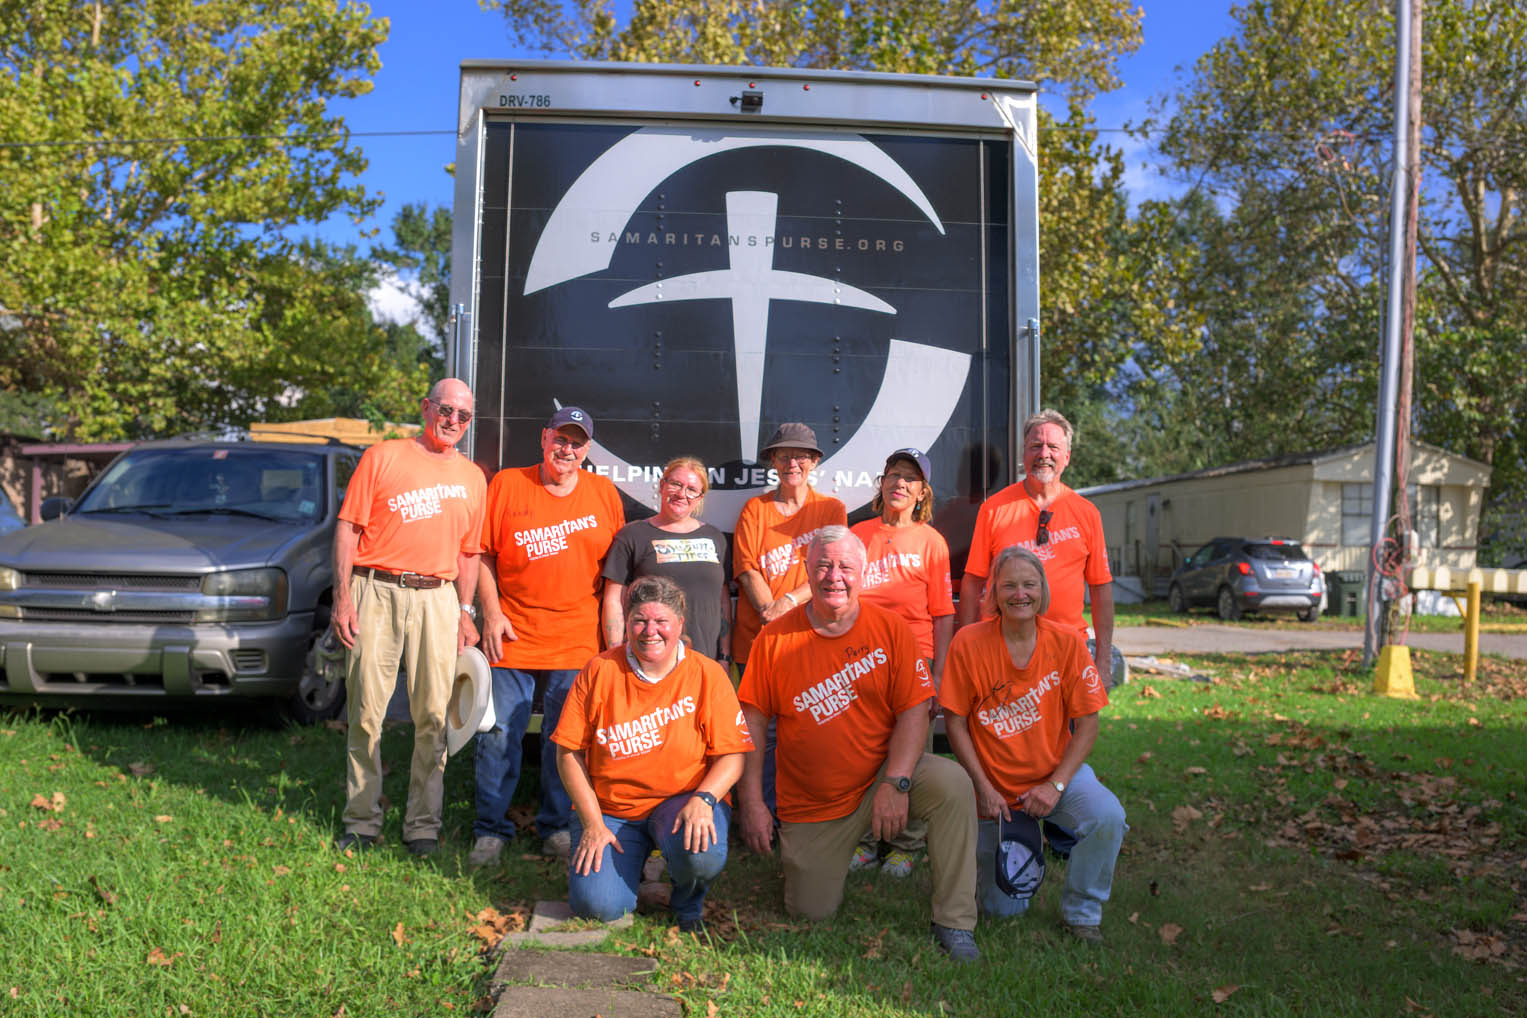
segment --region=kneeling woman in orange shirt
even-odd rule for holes
[[[1049,587],[1039,558],[1016,544],[1003,550],[994,560],[983,608],[998,615],[959,630],[950,645],[940,697],[951,748],[974,782],[979,819],[977,849],[978,898],[988,916],[1019,915],[1028,908],[1029,898],[1005,893],[996,878],[1000,824],[1020,812],[1073,840],[1059,907],[1065,928],[1082,941],[1101,942],[1102,906],[1110,894],[1115,864],[1127,825],[1119,800],[1099,781],[1086,761],[1099,732],[1098,711],[1109,702],[1098,672],[1078,632],[1041,617],[1049,603]]]
[[[741,774],[743,755],[754,748],[728,675],[715,661],[683,646],[685,599],[679,586],[665,577],[639,577],[626,591],[625,642],[594,657],[576,678],[552,740],[557,748],[557,768],[575,808],[570,827],[573,847],[569,862],[569,900],[574,914],[610,922],[635,908],[643,864],[654,847],[662,852],[673,886],[669,901],[683,932],[702,932],[704,895],[725,864],[730,810],[726,797]]]

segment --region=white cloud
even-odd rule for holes
[[[372,313],[378,320],[400,324],[408,324],[418,321],[421,313],[420,303],[412,291],[412,283],[399,277],[396,273],[388,273],[381,278],[378,285],[367,293],[368,304]]]

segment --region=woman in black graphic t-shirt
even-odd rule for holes
[[[727,540],[720,530],[696,518],[709,487],[705,465],[691,457],[679,457],[666,464],[659,486],[659,513],[649,519],[631,522],[618,532],[605,559],[602,623],[608,645],[613,646],[624,640],[624,620],[621,606],[624,590],[637,578],[650,575],[670,577],[682,588],[687,602],[685,631],[695,651],[716,659],[726,659],[730,646],[730,600],[726,582]]]

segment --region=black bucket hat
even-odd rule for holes
[[[798,422],[788,422],[779,426],[769,440],[760,450],[760,460],[767,459],[771,451],[778,448],[798,448],[812,452],[820,459],[824,454],[818,446],[815,433],[808,425]]]

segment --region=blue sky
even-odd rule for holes
[[[454,138],[459,66],[463,59],[509,59],[535,56],[512,47],[501,13],[482,11],[474,0],[371,0],[373,14],[391,19],[391,32],[380,50],[382,63],[371,94],[334,104],[354,133],[437,131],[441,133],[398,137],[364,137],[359,140],[370,162],[361,182],[384,197],[384,204],[372,218],[358,226],[341,217],[323,224],[317,232],[328,241],[357,243],[364,252],[374,240],[390,240],[389,222],[399,206],[411,202],[450,205],[453,184],[443,168],[454,159]],[[1228,0],[1193,3],[1177,1],[1145,4],[1144,44],[1121,64],[1122,89],[1097,97],[1092,106],[1100,129],[1120,128],[1147,115],[1151,99],[1172,92],[1178,79],[1176,68],[1190,69],[1195,60],[1233,27]],[[1143,146],[1127,136],[1111,133],[1103,137],[1125,152],[1128,167],[1127,184],[1135,201],[1179,189],[1156,173]],[[375,295],[378,311],[394,317],[411,317],[407,302],[389,287]]]

